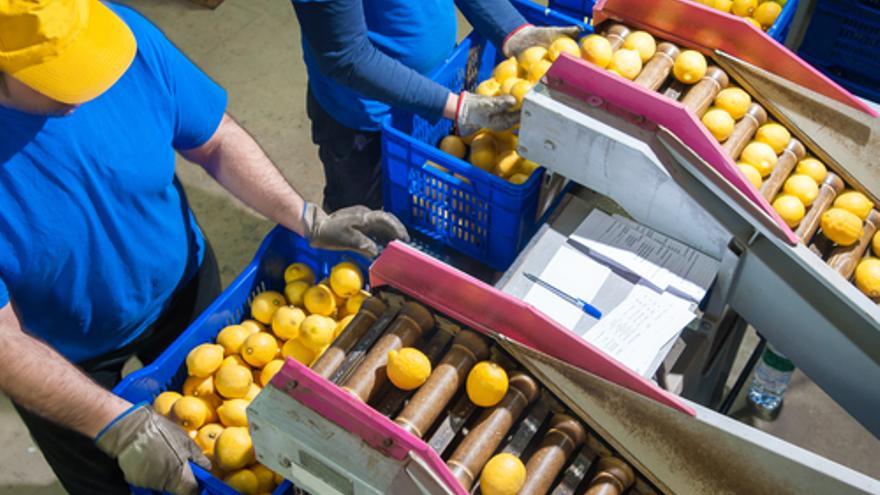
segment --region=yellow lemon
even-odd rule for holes
[[[656,43],[654,37],[650,34],[644,31],[634,31],[627,35],[623,44],[623,48],[631,50],[634,50],[639,53],[642,62],[644,63],[652,58],[656,51]]]
[[[732,116],[724,110],[719,108],[713,107],[708,110],[703,116],[701,121],[715,138],[720,142],[724,141],[729,137],[733,130],[735,122]]]
[[[215,393],[210,394],[204,394],[198,397],[201,399],[207,404],[209,411],[209,416],[213,417],[214,410],[222,404],[223,400]],[[213,422],[212,420],[207,422]]]
[[[502,84],[507,80],[511,78],[518,77],[519,71],[518,63],[514,57],[510,57],[497,65],[493,71],[493,78],[497,81]]]
[[[790,228],[796,228],[805,215],[805,208],[803,204],[797,197],[786,194],[781,194],[775,199],[772,205],[783,220]]]
[[[869,257],[860,261],[855,270],[855,282],[857,287],[868,296],[873,298],[880,297],[880,259]]]
[[[768,28],[772,26],[781,12],[782,6],[775,1],[766,1],[758,5],[753,14],[754,20],[763,28]]]
[[[291,264],[285,269],[284,276],[285,284],[289,284],[295,281],[301,280],[305,281],[310,285],[314,284],[316,279],[314,272],[308,265],[304,263],[297,262]]]
[[[236,426],[248,426],[246,411],[249,401],[240,397],[239,399],[232,399],[224,401],[222,405],[217,408],[217,414],[222,424],[227,427]]]
[[[523,184],[529,180],[529,176],[522,173],[515,173],[509,177],[508,181],[513,184],[519,185]]]
[[[256,475],[250,470],[245,468],[231,473],[223,478],[224,483],[225,483],[242,495],[259,495],[259,481]]]
[[[473,135],[470,145],[472,149],[477,149],[488,148],[497,149],[497,143],[493,132],[484,129],[484,130],[479,131]],[[518,79],[512,82],[520,81]]]
[[[532,46],[523,51],[517,56],[517,60],[520,66],[524,71],[528,72],[531,67],[537,62],[541,60],[544,60],[547,55],[548,51],[547,49],[541,46]]]
[[[266,332],[261,332],[250,335],[242,346],[241,354],[244,360],[253,367],[260,368],[275,358],[279,348],[278,343],[274,336]]]
[[[348,325],[354,317],[355,315],[352,314],[345,317],[338,321],[334,329],[334,339],[340,335]]]
[[[360,309],[363,303],[366,299],[370,297],[370,293],[364,290],[362,290],[347,299],[345,303],[345,309],[347,314],[352,315],[356,314]]]
[[[469,399],[476,405],[482,407],[490,407],[496,405],[503,398],[507,391],[508,387],[508,378],[504,369],[496,363],[489,361],[483,361],[476,364],[469,372],[466,382],[466,389]]]
[[[211,395],[215,393],[215,389],[213,381],[213,376],[201,377],[189,376],[184,382],[182,389],[184,395],[189,396],[199,397]]]
[[[780,124],[770,122],[759,127],[756,133],[755,140],[768,144],[777,155],[781,153],[789,143],[791,136],[788,130]]]
[[[815,181],[810,176],[799,174],[793,174],[784,182],[783,191],[787,194],[795,196],[803,203],[805,207],[809,207],[817,197],[818,193],[818,187]]]
[[[825,179],[827,175],[827,170],[824,164],[820,161],[812,157],[808,157],[799,161],[795,170],[795,173],[807,175],[811,177],[817,184],[821,184]]]
[[[501,84],[500,89],[500,94],[505,95],[510,95],[513,86],[517,83],[524,80],[520,78],[516,77],[511,77],[506,80]]]
[[[486,146],[487,147],[472,148],[470,153],[469,160],[471,164],[485,171],[491,171],[496,160],[496,152],[495,148]]]
[[[228,427],[222,432],[217,439],[215,445],[215,458],[220,469],[227,471],[231,471],[243,468],[254,461],[253,443],[247,428],[243,427]]]
[[[858,216],[847,210],[841,208],[833,207],[822,214],[820,221],[820,226],[824,235],[830,240],[835,243],[842,246],[849,246],[856,242],[862,233],[862,221]]]
[[[743,117],[751,104],[751,96],[741,88],[735,87],[730,87],[721,90],[716,97],[713,105],[728,112],[733,119],[737,120]]]
[[[289,304],[294,306],[303,307],[303,296],[306,290],[310,287],[309,283],[303,280],[298,280],[286,285],[284,290],[284,294]]]
[[[513,96],[516,100],[516,104],[511,110],[517,110],[521,108],[523,100],[525,96],[532,88],[532,84],[525,80],[520,80],[514,84],[510,90],[510,96]]]
[[[738,16],[743,17],[750,17],[754,12],[757,7],[758,0],[733,0],[732,8],[731,9],[732,13]]]
[[[282,349],[282,355],[286,358],[290,357],[304,365],[308,366],[314,360],[316,353],[304,345],[302,341],[298,339],[294,339],[286,342]]]
[[[501,131],[493,133],[497,147],[497,151],[500,152],[516,150],[518,146],[518,136],[510,130],[505,131]]]
[[[209,423],[201,427],[198,431],[194,440],[194,441],[201,449],[204,454],[209,456],[213,456],[214,448],[217,439],[224,429],[222,425],[215,423]]]
[[[305,319],[306,315],[303,310],[294,306],[282,306],[274,313],[272,321],[272,331],[277,337],[285,341],[298,336],[301,322]]]
[[[484,467],[480,476],[480,490],[483,495],[516,495],[525,483],[526,475],[526,471],[525,467],[519,458],[511,454],[505,453],[501,453],[494,456],[488,461]]]
[[[224,348],[220,345],[205,343],[194,348],[187,354],[186,363],[189,376],[207,377],[214,373],[220,366],[224,358]]]
[[[541,166],[537,163],[527,159],[523,159],[519,167],[521,173],[529,176]]]
[[[273,291],[266,291],[257,295],[254,299],[251,305],[251,311],[253,318],[264,324],[269,324],[275,311],[280,307],[286,304],[283,294]]]
[[[251,370],[242,366],[233,365],[229,365],[221,368],[214,377],[215,387],[218,393],[226,399],[242,398],[246,396],[253,381],[253,375]]]
[[[186,430],[195,430],[201,427],[205,423],[209,416],[208,404],[200,398],[188,396],[184,396],[175,401],[171,409],[170,417],[178,424]]]
[[[349,297],[355,294],[363,288],[364,280],[360,269],[354,263],[348,262],[341,262],[332,268],[329,278],[330,286],[334,293],[343,298]]]
[[[547,57],[551,62],[556,60],[562,53],[567,53],[575,57],[580,57],[581,53],[577,42],[573,39],[567,36],[562,36],[551,43],[547,52]]]
[[[246,400],[249,402],[253,400],[258,395],[262,388],[255,383],[252,383],[247,393],[244,398]]]
[[[770,175],[777,162],[777,156],[773,150],[768,144],[756,141],[751,141],[743,150],[740,156],[740,161],[753,165],[761,174],[763,178]]]
[[[307,348],[317,352],[332,342],[336,325],[336,322],[330,318],[315,314],[307,317],[301,324],[299,341]]]
[[[741,19],[747,22],[756,28],[760,30],[764,30],[762,26],[758,21],[751,17],[744,17]]]
[[[707,69],[707,63],[705,57],[699,52],[692,50],[683,50],[675,59],[673,67],[673,75],[679,81],[686,84],[694,84],[703,78]]]
[[[615,70],[623,77],[630,80],[634,79],[638,76],[642,69],[642,62],[638,51],[626,49],[620,49],[615,52],[609,65],[609,70]]]
[[[175,402],[183,396],[181,394],[173,391],[168,391],[160,393],[154,400],[153,407],[157,413],[167,417],[169,414]]]
[[[872,249],[874,253],[875,256],[880,256],[880,231],[877,231],[872,238]]]
[[[260,331],[265,330],[265,326],[261,323],[252,319],[248,319],[241,322],[240,325],[246,328],[250,333],[254,333]]]
[[[521,158],[516,151],[508,151],[500,156],[496,164],[495,169],[498,175],[504,178],[508,177],[515,173],[521,160]]]
[[[609,65],[613,56],[613,50],[609,41],[603,36],[596,34],[592,34],[582,39],[580,43],[581,55],[582,58],[604,69]]]
[[[465,157],[467,150],[466,146],[462,140],[458,137],[453,135],[446,136],[440,141],[439,148],[446,153],[461,159]],[[331,274],[331,280],[332,278],[332,272]]]
[[[234,365],[238,365],[250,368],[250,365],[246,363],[239,353],[236,355],[231,355],[225,358],[221,366]]]
[[[850,190],[842,193],[834,200],[833,205],[835,207],[844,209],[858,216],[862,221],[866,220],[870,212],[874,208],[874,204],[862,193],[854,190]]]
[[[259,492],[263,493],[272,492],[276,484],[274,480],[276,475],[269,469],[261,464],[257,464],[249,468],[257,477],[259,484]]]
[[[260,376],[259,382],[262,387],[265,387],[274,376],[284,365],[284,361],[280,359],[275,359],[265,365],[261,371]]]
[[[763,181],[760,172],[753,166],[747,163],[742,162],[738,162],[737,166],[741,172],[753,186],[755,189],[759,189],[761,186]]]
[[[484,96],[498,96],[500,93],[500,89],[501,87],[499,82],[493,78],[484,81],[479,84],[476,89],[476,94]]]
[[[216,344],[223,346],[226,356],[238,354],[244,341],[252,332],[247,328],[241,325],[229,325],[220,331],[216,339]]]
[[[431,373],[431,363],[425,354],[417,349],[409,347],[405,347],[398,350],[392,350],[388,352],[386,370],[389,380],[398,388],[404,390],[413,390],[421,386],[427,380]]]
[[[530,83],[535,84],[545,75],[550,68],[553,63],[545,59],[542,59],[531,65],[527,73],[527,79]]]
[[[307,311],[311,314],[319,314],[324,316],[328,316],[336,310],[336,300],[330,288],[321,284],[310,287],[304,294],[304,305]]]
[[[723,12],[730,12],[733,4],[733,0],[714,0],[711,5],[714,8]]]

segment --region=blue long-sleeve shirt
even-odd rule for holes
[[[454,3],[458,6],[471,24],[498,46],[508,33],[526,22],[508,0],[292,0],[301,26],[304,57],[309,75],[311,92],[324,109],[346,127],[368,131],[377,130],[391,106],[407,109],[433,120],[441,116],[450,90],[423,76],[444,61],[454,47],[457,29]]]

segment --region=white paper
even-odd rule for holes
[[[695,317],[689,302],[672,294],[658,292],[645,284],[636,284],[623,302],[606,314],[582,337],[640,375],[647,376],[653,373],[659,362],[658,355]]]
[[[563,245],[541,272],[532,274],[573,297],[591,302],[611,272],[609,268],[599,263],[570,246]],[[522,300],[536,307],[546,315],[564,327],[573,330],[578,322],[585,314],[581,309],[546,289],[536,284],[529,291]]]
[[[716,276],[719,265],[718,261],[684,244],[659,233],[647,227],[620,216],[611,216],[595,208],[570,237],[569,241],[584,248],[593,256],[618,268],[638,276],[646,283],[661,291],[671,291],[697,303],[701,300]]]

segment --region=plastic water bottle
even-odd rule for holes
[[[775,418],[782,404],[784,394],[796,366],[781,353],[768,343],[755,370],[755,375],[748,392],[748,400],[760,415],[766,419],[771,419]]]

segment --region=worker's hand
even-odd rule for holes
[[[364,206],[355,206],[341,209],[329,215],[314,203],[306,203],[303,213],[305,228],[305,236],[312,247],[335,250],[350,250],[371,258],[376,257],[379,253],[379,247],[393,240],[409,241],[407,230],[393,214],[381,211],[372,210]]]
[[[531,25],[526,25],[519,28],[509,35],[503,44],[502,51],[506,57],[516,56],[527,48],[534,46],[541,46],[547,48],[554,41],[563,36],[567,36],[576,39],[582,31],[580,27],[575,26],[557,27],[538,27]]]
[[[206,469],[211,469],[211,463],[203,454],[201,450],[179,426],[159,414],[150,405],[142,404],[133,407],[118,417],[99,434],[95,441],[97,446],[111,457],[117,460],[127,482],[135,486],[167,492],[176,495],[195,495],[198,491],[198,485],[188,464],[189,459]]]
[[[513,110],[517,100],[512,96],[507,95],[501,96],[484,96],[462,91],[459,97],[455,120],[459,135],[468,136],[484,128],[496,131],[508,130],[519,122],[519,112]]]

